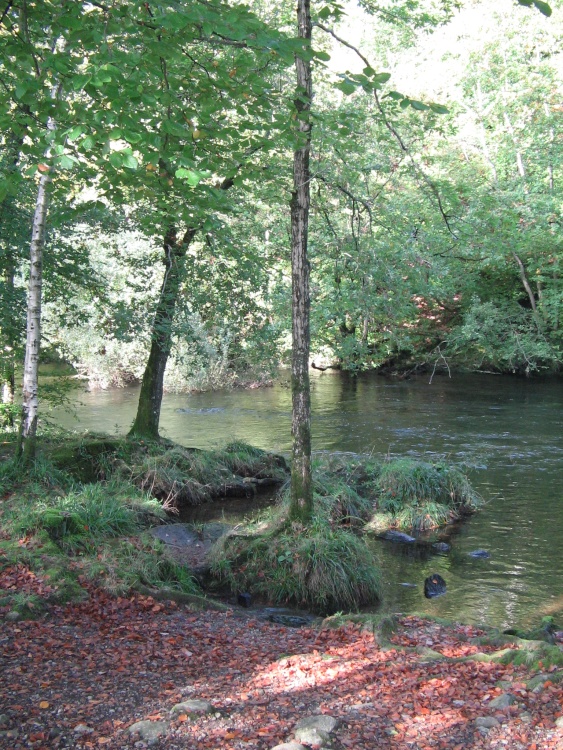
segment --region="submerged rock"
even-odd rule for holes
[[[390,541],[402,543],[411,543],[416,541],[415,538],[403,532],[398,531],[394,530],[388,530],[379,535],[384,539]]]
[[[177,547],[188,547],[199,541],[198,536],[187,524],[177,523],[175,524],[169,524],[150,528],[149,533],[156,538],[165,543]]]
[[[443,542],[436,542],[431,545],[433,550],[439,553],[446,553],[450,551],[451,550],[451,546],[447,543]]]
[[[433,574],[424,580],[424,594],[426,598],[434,598],[442,595],[446,593],[446,581],[438,574]]]
[[[491,557],[491,553],[486,550],[482,549],[478,549],[472,551],[468,553],[470,557],[472,557],[478,559],[487,559]]]

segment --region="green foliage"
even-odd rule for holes
[[[446,340],[448,356],[454,361],[477,370],[483,369],[529,375],[542,370],[551,370],[560,368],[562,356],[560,342],[554,343],[538,328],[531,311],[505,303],[483,302],[474,298],[472,305],[464,314],[462,323],[453,330]]]
[[[399,459],[380,461],[365,457],[349,459],[338,456],[327,456],[318,461],[315,475],[316,511],[318,515],[332,523],[360,525],[375,530],[394,528],[423,530],[447,524],[478,508],[482,501],[464,473],[456,467],[445,462],[431,463],[409,459]]]
[[[115,595],[123,595],[140,585],[158,589],[168,588],[190,594],[196,594],[200,589],[187,568],[170,559],[164,551],[162,543],[148,536],[143,536],[139,539],[123,540],[114,542],[106,541],[96,547],[96,554],[83,561],[82,568],[87,577]]]
[[[35,533],[44,529],[53,541],[63,550],[73,552],[87,549],[91,551],[103,539],[128,535],[139,531],[143,524],[143,518],[149,513],[157,517],[165,517],[159,503],[132,489],[130,485],[115,481],[85,485],[62,496],[50,497],[42,501],[36,500],[24,513],[20,511],[12,523],[13,532],[19,535]]]
[[[368,548],[358,537],[341,529],[332,529],[324,524],[315,523],[306,528],[295,524],[265,537],[240,537],[232,534],[222,538],[213,552],[212,572],[234,591],[248,591],[273,603],[291,603],[325,614],[341,610],[355,610],[363,604],[375,603],[380,598],[380,584],[379,575]]]
[[[272,478],[281,482],[287,477],[288,470],[283,458],[250,446],[241,442],[236,442],[216,451],[193,450],[179,446],[163,447],[146,454],[142,452],[131,457],[130,464],[124,464],[119,471],[125,476],[130,476],[135,485],[164,501],[166,507],[174,507],[182,504],[196,505],[223,494],[226,486],[242,484],[244,478]]]

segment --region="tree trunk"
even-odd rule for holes
[[[35,459],[37,425],[38,419],[38,372],[41,335],[41,311],[43,270],[43,256],[49,200],[49,189],[52,181],[51,168],[40,177],[32,230],[32,236],[30,248],[30,274],[28,290],[27,305],[26,344],[23,385],[22,415],[17,452],[17,456],[23,460],[24,465],[28,465]]]
[[[164,375],[171,348],[173,322],[183,275],[183,264],[187,250],[197,232],[195,228],[188,229],[182,240],[178,241],[176,230],[172,225],[164,238],[164,261],[165,271],[152,329],[152,337],[150,353],[143,377],[136,418],[130,431],[129,435],[154,439],[159,439],[159,424],[163,392]]]
[[[9,192],[0,205],[0,232],[6,240],[5,256],[2,270],[4,285],[2,318],[0,329],[2,336],[1,373],[2,403],[9,405],[14,404],[15,388],[15,352],[20,340],[21,334],[15,301],[15,288],[14,281],[16,267],[14,253],[9,249],[8,238],[13,227],[13,219],[10,223],[10,216],[16,213],[14,197]],[[12,135],[7,137],[3,167],[10,177],[16,173],[23,139]],[[8,411],[7,422],[13,427],[13,414]]]
[[[522,283],[526,291],[538,330],[541,332],[543,327],[543,322],[539,313],[533,291],[528,280],[525,267],[520,257],[514,251],[512,254],[518,266]]]
[[[294,186],[291,202],[292,250],[292,432],[293,439],[290,518],[306,523],[312,518],[313,502],[311,463],[311,416],[309,375],[310,323],[309,263],[307,257],[308,227],[310,199],[310,159],[311,129],[310,114],[312,95],[312,77],[311,66],[307,56],[296,56],[297,90],[295,104],[298,120],[298,131],[301,145],[294,153]],[[310,45],[312,30],[309,0],[298,0],[298,37]]]

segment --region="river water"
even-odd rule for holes
[[[441,458],[462,465],[486,501],[484,509],[446,533],[452,548],[447,555],[430,554],[428,545],[397,545],[374,538],[370,543],[384,574],[384,610],[396,612],[419,612],[475,623],[483,622],[500,627],[533,625],[543,614],[563,613],[563,380],[550,379],[531,381],[484,375],[456,375],[398,381],[367,374],[356,377],[328,371],[312,376],[313,450],[412,457],[430,460]],[[288,379],[269,388],[164,396],[161,420],[161,434],[188,447],[212,448],[234,439],[242,439],[258,447],[288,453],[291,443],[291,397]],[[59,410],[54,413],[55,420],[66,427],[124,433],[133,421],[138,395],[137,387],[114,390],[82,393],[73,416]],[[447,595],[426,601],[423,594],[423,578],[437,572],[447,581]],[[473,559],[468,553],[478,548],[490,551],[490,559]],[[235,505],[225,513],[231,517],[249,510]]]

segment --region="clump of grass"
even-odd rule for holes
[[[363,541],[348,531],[316,523],[308,527],[292,525],[263,536],[246,536],[228,535],[219,540],[212,554],[212,574],[235,591],[247,591],[274,603],[294,604],[324,614],[344,609],[357,610],[360,606],[378,601],[380,597],[380,583],[379,574],[369,550]]]
[[[19,502],[13,509],[11,517],[7,522],[13,534],[20,536],[32,534],[44,530],[55,543],[66,552],[74,552],[94,547],[100,540],[138,532],[146,523],[148,518],[161,519],[166,516],[161,504],[126,483],[115,481],[93,484],[73,489],[66,494],[47,496],[40,500]]]
[[[199,587],[187,568],[170,559],[165,553],[161,543],[147,535],[137,539],[117,540],[106,542],[97,548],[95,555],[81,561],[81,569],[88,579],[95,581],[105,589],[116,595],[122,595],[140,585],[158,589],[166,588],[190,594],[200,593]]]
[[[164,450],[158,455],[153,452],[132,457],[129,471],[133,482],[142,489],[165,502],[168,508],[180,505],[197,505],[225,494],[226,488],[243,482],[243,478],[270,479],[281,482],[288,476],[284,458],[236,441],[217,451],[192,450],[175,445]]]
[[[467,477],[457,467],[448,465],[442,462],[430,463],[408,459],[400,459],[385,463],[371,486],[376,500],[375,512],[370,524],[370,528],[407,528],[422,530],[433,528],[453,521],[474,510],[481,505],[482,499],[472,487]]]

